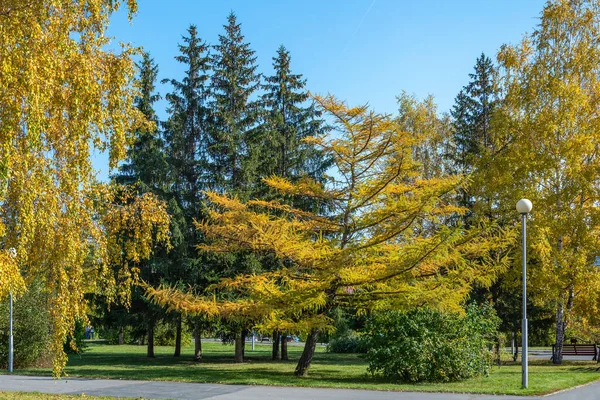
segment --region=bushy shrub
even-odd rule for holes
[[[366,353],[367,349],[364,339],[352,332],[348,332],[342,336],[333,337],[329,342],[327,346],[327,351],[333,353]]]
[[[161,321],[160,323],[156,324],[154,332],[154,341],[155,345],[160,346],[175,346],[176,328],[176,324],[171,321]],[[186,324],[182,324],[181,343],[183,347],[192,343],[192,335],[189,329]]]
[[[488,373],[493,361],[490,349],[496,334],[499,321],[492,308],[487,306],[481,307],[472,305],[467,307],[465,315],[446,313],[425,309],[419,309],[407,313],[395,312],[387,312],[375,315],[368,321],[364,334],[368,350],[366,357],[369,363],[369,371],[373,374],[380,374],[386,377],[404,382],[446,382],[464,379]]]
[[[50,323],[46,296],[37,285],[33,284],[23,296],[14,300],[13,305],[14,362],[14,368],[23,368],[35,364],[48,348],[50,337]],[[0,302],[0,368],[4,369],[7,367],[9,327],[9,303],[7,298]]]
[[[122,338],[123,342],[122,344],[137,344],[136,338],[133,332],[131,327],[127,326],[123,327],[103,327],[101,326],[96,328],[96,332],[97,338],[105,340],[107,344],[114,345],[120,344],[120,338]]]

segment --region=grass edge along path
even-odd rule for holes
[[[0,400],[76,400],[80,399],[91,400],[114,400],[114,397],[98,396],[81,395],[59,394],[50,394],[35,392],[8,392],[0,391]],[[136,400],[143,400],[141,397]]]
[[[247,362],[240,364],[233,363],[233,346],[207,342],[203,343],[204,359],[200,362],[192,361],[193,347],[184,346],[181,357],[172,357],[173,347],[157,346],[155,352],[156,358],[150,359],[145,356],[146,346],[125,345],[117,346],[93,344],[81,355],[71,355],[66,370],[69,377],[170,381],[251,385],[360,389],[396,391],[443,392],[517,395],[543,395],[583,385],[600,379],[600,372],[595,362],[567,362],[557,367],[546,360],[531,360],[529,370],[529,389],[521,389],[521,364],[510,364],[493,368],[489,376],[474,378],[458,382],[442,383],[405,384],[372,377],[368,374],[366,361],[356,354],[327,354],[322,347],[318,349],[307,378],[297,378],[292,374],[303,347],[289,346],[290,361],[271,361],[271,345],[257,345],[253,352],[247,344]],[[18,374],[51,376],[50,369],[32,368],[14,371]]]

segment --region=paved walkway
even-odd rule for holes
[[[18,391],[60,394],[80,394],[128,398],[169,399],[194,400],[199,399],[222,400],[259,400],[274,399],[297,400],[432,400],[479,400],[542,399],[542,397],[498,396],[489,395],[400,392],[392,392],[361,390],[255,386],[208,384],[173,382],[140,381],[73,378],[57,380],[47,377],[8,375],[0,375],[0,391]],[[600,400],[600,380],[592,384],[544,397],[548,400]]]

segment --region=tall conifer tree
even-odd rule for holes
[[[234,13],[229,14],[224,34],[219,35],[219,43],[214,46],[215,53],[211,59],[214,71],[211,83],[213,99],[212,107],[213,121],[210,133],[210,145],[209,149],[210,169],[213,179],[212,186],[218,190],[232,191],[241,196],[248,197],[252,189],[251,184],[256,175],[258,154],[251,148],[252,136],[256,134],[256,127],[260,113],[259,104],[253,97],[260,86],[260,76],[256,71],[257,67],[255,52],[250,49],[250,44],[244,41],[244,37],[241,32],[241,26],[238,22]]]
[[[265,113],[263,123],[253,149],[260,150],[259,154],[268,154],[268,157],[260,157],[258,168],[259,178],[269,177],[275,175],[295,181],[306,176],[318,181],[323,181],[325,171],[333,163],[325,158],[322,151],[317,150],[313,144],[305,143],[302,139],[324,133],[327,129],[306,89],[306,80],[299,74],[293,74],[291,70],[289,52],[282,44],[273,58],[274,75],[265,78],[264,93],[261,98]],[[287,344],[285,331],[281,337],[281,354],[278,349],[280,332],[273,332],[273,359],[287,359]],[[277,198],[277,194],[259,179],[257,193],[262,198]],[[293,199],[294,205],[303,209],[314,209],[318,206],[317,202],[304,199]]]
[[[491,128],[491,119],[494,109],[498,103],[498,92],[494,80],[495,71],[492,60],[483,53],[476,61],[473,73],[469,74],[470,82],[464,87],[456,98],[451,114],[454,120],[454,139],[457,150],[454,158],[460,170],[464,172],[471,172],[474,163],[484,150],[492,148],[493,142]]]
[[[219,42],[213,47],[215,52],[211,59],[213,70],[211,82],[212,99],[211,110],[211,124],[208,149],[209,171],[211,178],[210,186],[215,190],[232,193],[246,199],[255,195],[258,178],[258,167],[260,155],[256,144],[259,118],[261,114],[260,105],[256,98],[256,93],[260,88],[260,76],[257,72],[256,56],[241,32],[241,24],[237,22],[236,15],[232,12],[228,17],[224,34],[219,35]],[[241,254],[232,254],[233,260],[222,261],[228,266],[220,265],[221,271],[234,270],[234,274],[257,267],[256,260],[248,258]],[[247,331],[246,322],[236,323],[232,322],[232,328],[236,333],[236,362],[242,362],[244,355],[244,342]]]
[[[134,133],[134,143],[128,151],[127,158],[113,178],[115,182],[126,185],[137,185],[137,190],[144,192],[152,192],[160,196],[164,196],[167,170],[168,170],[164,152],[163,142],[156,129],[159,121],[153,106],[160,99],[160,95],[156,93],[156,83],[158,72],[158,67],[148,53],[143,53],[142,61],[138,64],[139,72],[138,84],[139,88],[139,96],[134,99],[135,106],[141,111],[148,121],[153,123],[152,127],[143,127]],[[123,323],[134,325],[139,325],[140,320],[144,322],[147,338],[147,357],[154,357],[154,328],[157,321],[161,318],[162,310],[147,301],[138,288],[134,288],[132,292],[132,303],[130,309],[126,310],[121,306],[114,307],[108,314],[104,315],[104,321],[115,321],[115,315],[126,315],[125,320],[117,318],[123,329]],[[159,283],[155,265],[160,262],[158,256],[139,264],[140,276],[147,282],[153,284]]]
[[[198,239],[192,220],[201,218],[201,210],[202,206],[201,191],[206,188],[207,124],[209,112],[208,105],[208,87],[210,63],[208,54],[208,46],[198,35],[196,26],[192,25],[187,30],[188,36],[183,37],[184,44],[179,45],[180,54],[175,59],[187,66],[184,79],[180,81],[173,79],[163,81],[171,84],[175,90],[166,96],[169,103],[169,117],[164,125],[168,161],[170,165],[170,188],[172,200],[169,204],[174,214],[180,213],[182,239],[172,257],[171,282],[186,281],[190,271],[196,263],[197,255],[196,247]],[[176,331],[175,356],[179,356],[181,348],[181,315],[176,315]]]
[[[264,88],[266,92],[261,98],[266,112],[263,128],[263,135],[262,146],[268,151],[269,157],[263,158],[260,172],[262,176],[276,175],[291,179],[297,178],[307,175],[314,179],[319,180],[331,163],[325,161],[321,152],[317,151],[313,145],[301,142],[304,138],[324,133],[326,129],[324,123],[305,89],[306,81],[300,74],[293,74],[290,65],[290,53],[282,44],[277,51],[277,55],[273,59],[274,75],[266,78]]]
[[[139,87],[139,96],[135,98],[134,104],[153,125],[154,130],[143,127],[135,132],[135,137],[133,145],[128,151],[127,158],[119,169],[119,173],[112,177],[116,182],[122,184],[140,184],[143,190],[150,191],[161,191],[165,182],[164,174],[167,169],[163,149],[163,143],[155,128],[158,124],[158,118],[154,109],[154,103],[160,99],[160,95],[156,93],[155,88],[158,71],[158,67],[148,53],[144,53],[142,60],[138,65],[139,71],[138,83]]]

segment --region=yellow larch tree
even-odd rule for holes
[[[464,210],[453,205],[452,200],[459,185],[460,177],[423,178],[422,166],[412,158],[414,146],[426,139],[421,132],[403,132],[397,119],[370,111],[367,106],[351,107],[331,96],[314,98],[331,121],[336,131],[329,136],[307,139],[333,158],[336,169],[325,186],[306,178],[294,183],[278,176],[265,179],[268,185],[286,196],[301,196],[322,203],[324,212],[313,213],[295,209],[281,202],[254,200],[244,203],[233,197],[215,193],[206,194],[213,206],[209,219],[197,225],[210,242],[199,247],[202,251],[215,252],[251,251],[275,256],[281,263],[280,268],[257,275],[244,275],[223,281],[217,286],[242,293],[238,300],[218,301],[209,295],[199,297],[168,288],[148,288],[149,295],[157,302],[183,312],[228,315],[250,315],[265,321],[257,327],[266,331],[304,332],[307,336],[306,345],[295,372],[299,376],[305,376],[312,360],[319,331],[331,329],[332,322],[328,317],[328,311],[337,306],[350,306],[362,312],[385,309],[406,309],[422,306],[458,310],[472,283],[489,284],[504,263],[500,250],[506,243],[503,233],[481,227],[468,231],[441,223],[448,215],[459,214]]]
[[[137,197],[97,183],[91,161],[92,150],[108,151],[112,168],[124,157],[130,131],[136,126],[147,123],[133,105],[135,95],[133,49],[124,46],[121,52],[105,51],[110,39],[105,34],[111,13],[119,8],[120,2],[111,0],[3,0],[0,4],[0,165],[0,294],[4,299],[8,292],[21,293],[33,282],[41,283],[47,295],[51,319],[55,376],[60,374],[66,362],[63,345],[76,320],[86,320],[85,293],[102,291],[127,301],[128,284],[136,277],[135,263],[149,255],[155,240],[167,241],[168,217],[163,204],[152,196]],[[135,0],[127,2],[130,12],[136,12]],[[8,255],[11,248],[16,249],[16,258]]]
[[[513,207],[519,198],[527,197],[534,203],[529,230],[531,248],[529,290],[534,303],[554,307],[556,314],[556,364],[562,361],[561,351],[566,328],[572,315],[597,319],[600,294],[600,272],[595,262],[600,253],[600,180],[600,114],[600,3],[596,0],[556,0],[548,3],[542,13],[540,23],[533,34],[526,36],[519,45],[502,47],[498,55],[501,68],[501,86],[504,97],[494,123],[496,138],[495,151],[489,153],[479,167],[480,183],[495,201],[492,207],[514,221],[519,220]]]

